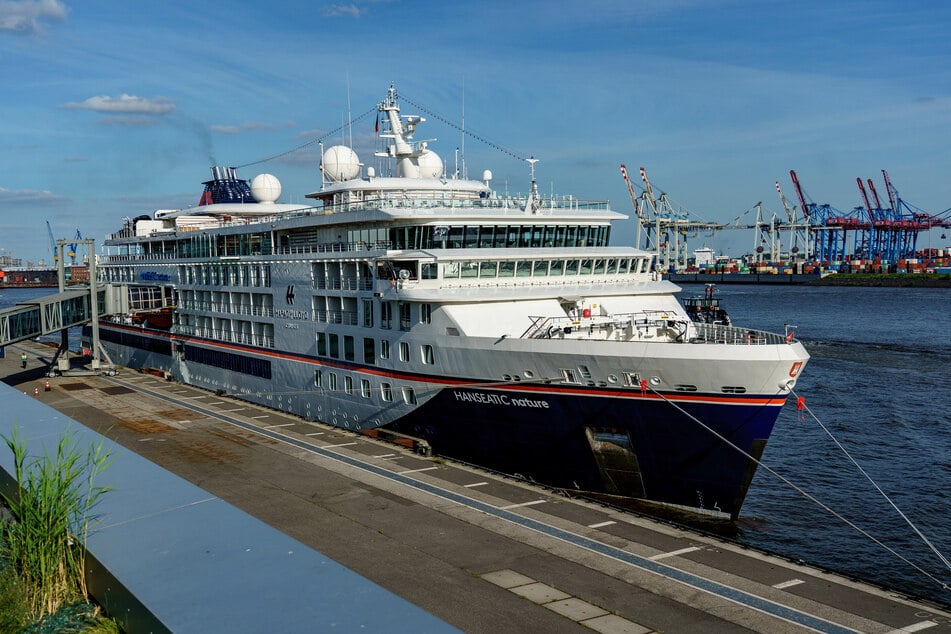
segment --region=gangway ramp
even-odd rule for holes
[[[90,301],[91,294],[88,288],[65,291],[18,303],[12,307],[0,310],[0,346],[4,346],[24,340],[31,339],[88,323],[92,320],[92,307]],[[104,308],[106,289],[101,288],[96,290],[99,297],[100,307]]]

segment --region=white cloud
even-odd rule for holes
[[[330,5],[323,8],[322,13],[325,17],[349,17],[358,18],[365,14],[367,10],[358,7],[355,3],[341,5],[339,4]]]
[[[5,32],[26,35],[35,35],[45,33],[41,21],[61,21],[65,19],[68,12],[67,6],[60,0],[0,0],[0,33]]]
[[[63,107],[73,109],[84,109],[106,113],[140,114],[151,115],[163,115],[175,110],[175,105],[172,100],[164,97],[146,98],[121,93],[120,97],[98,96],[91,97],[82,102],[67,102]]]
[[[32,206],[45,206],[57,204],[62,204],[66,199],[63,197],[46,190],[11,190],[0,187],[0,205],[5,206],[9,205]]]

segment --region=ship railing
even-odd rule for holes
[[[778,345],[787,341],[782,335],[751,329],[716,324],[694,323],[668,311],[650,310],[634,313],[605,315],[557,316],[531,316],[531,325],[521,334],[520,338],[548,338],[586,331],[590,334],[595,330],[613,332],[632,333],[662,328],[668,335],[662,340],[687,343],[731,345]]]
[[[395,194],[342,203],[328,204],[317,210],[302,210],[288,215],[319,215],[327,213],[342,213],[365,210],[384,209],[403,209],[420,210],[431,209],[451,215],[468,212],[474,209],[509,210],[516,212],[524,212],[527,196],[516,196],[478,198],[467,192],[449,192],[435,191],[423,192],[415,191]],[[575,211],[590,210],[604,211],[611,208],[608,200],[583,200],[568,196],[560,198],[541,198],[537,213],[543,216],[546,211],[563,210]]]
[[[531,316],[532,324],[522,333],[521,338],[550,338],[559,333],[569,334],[592,329],[621,331],[654,328],[672,328],[676,324],[680,324],[679,330],[682,331],[685,321],[669,311],[657,310],[647,310],[634,313],[612,314],[587,314],[584,310],[578,315],[552,316]]]
[[[315,321],[327,323],[347,325],[357,325],[358,321],[358,313],[355,311],[331,310],[318,309],[313,311],[313,317]]]
[[[260,347],[274,348],[274,340],[273,336],[257,333],[252,333],[234,332],[227,330],[181,325],[175,325],[176,333],[215,340],[225,342],[241,344]]]
[[[342,242],[311,244],[301,244],[275,248],[274,253],[282,255],[304,255],[318,253],[337,253],[359,251],[384,251],[391,248],[391,241],[358,241],[356,242]]]
[[[267,306],[262,306],[240,305],[229,306],[212,302],[190,301],[184,301],[179,306],[180,310],[194,312],[209,312],[225,314],[232,314],[269,317],[273,317],[273,307]]]
[[[769,332],[719,324],[699,323],[691,323],[694,333],[688,340],[692,343],[743,345],[776,345],[788,342],[782,335]]]
[[[320,279],[315,282],[315,288],[323,290],[344,290],[348,291],[361,290],[365,291],[373,289],[374,280],[366,278],[355,278],[329,279]]]

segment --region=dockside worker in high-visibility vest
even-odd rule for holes
[[[22,368],[26,368],[27,364],[27,354],[22,352],[21,356],[21,360]]]

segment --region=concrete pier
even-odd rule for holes
[[[42,402],[254,518],[435,617],[434,627],[451,626],[468,632],[874,632],[951,631],[951,611],[714,538],[587,502],[570,499],[549,490],[433,457],[423,457],[405,448],[134,371],[121,371],[116,377],[57,377],[46,393],[37,359],[52,352],[33,342],[18,344],[30,354],[31,364],[25,372],[19,368],[19,349],[0,360],[0,377],[18,389],[17,398]],[[148,574],[174,581],[177,571],[158,559],[143,557],[144,544],[128,541],[121,552]],[[355,609],[342,603],[341,612]]]

